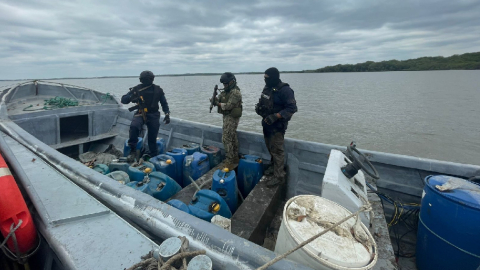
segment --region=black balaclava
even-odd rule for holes
[[[266,86],[271,87],[277,86],[280,82],[280,75],[278,69],[274,67],[271,67],[265,71],[265,74],[268,75],[268,78],[265,78],[265,80]]]

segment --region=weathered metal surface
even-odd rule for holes
[[[278,207],[283,199],[284,185],[279,185],[270,188],[266,186],[266,181],[268,178],[264,176],[254,188],[234,214],[231,220],[232,224],[232,233],[243,238],[253,242],[259,245],[263,245],[267,229],[273,218]]]
[[[88,194],[40,158],[11,138],[0,132],[0,148],[3,153],[10,153],[5,157],[11,164],[15,159],[22,168],[14,167],[20,181],[26,189],[43,219],[37,219],[37,226],[55,252],[66,269],[124,269],[138,262],[141,256],[158,246],[148,238]],[[19,170],[23,170],[23,174],[18,174]]]

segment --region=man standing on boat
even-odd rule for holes
[[[140,151],[135,150],[138,141],[138,137],[144,124],[146,124],[148,129],[148,136],[149,154],[153,157],[158,155],[158,151],[156,141],[160,125],[159,101],[165,114],[164,121],[166,124],[170,124],[169,107],[162,88],[160,86],[153,84],[155,75],[150,71],[142,71],[139,78],[141,84],[129,89],[131,90],[126,95],[122,96],[121,101],[124,105],[133,102],[137,103],[138,108],[132,120],[130,127],[128,144],[131,150],[130,154],[127,158],[127,161],[132,162],[136,159],[140,159]]]
[[[273,177],[266,182],[267,186],[272,187],[284,183],[285,179],[284,160],[284,136],[287,129],[288,123],[292,116],[297,110],[296,101],[294,96],[294,92],[287,83],[283,83],[280,79],[280,75],[277,68],[273,67],[266,70],[264,74],[265,85],[258,103],[255,108],[257,114],[262,116],[262,123],[265,142],[267,148],[271,155],[271,166],[265,171],[265,175],[273,175]]]
[[[223,127],[222,140],[226,154],[225,167],[231,170],[235,169],[238,165],[239,161],[238,152],[239,146],[236,132],[242,112],[242,97],[240,89],[237,85],[235,76],[230,72],[226,72],[221,76],[220,81],[224,87],[224,91],[220,93],[218,97],[217,96],[212,104],[218,107],[218,113],[223,114]]]

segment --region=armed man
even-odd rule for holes
[[[138,141],[138,137],[144,124],[146,124],[148,129],[148,136],[149,154],[153,157],[158,155],[158,151],[156,141],[160,125],[159,101],[165,114],[164,121],[166,124],[170,124],[170,113],[168,104],[163,89],[153,83],[155,75],[150,71],[142,71],[139,78],[141,84],[131,88],[129,92],[121,98],[121,103],[126,104],[133,102],[138,104],[128,110],[132,111],[136,110],[130,126],[128,144],[131,150],[130,154],[127,158],[128,162],[138,161],[140,157],[140,150],[136,150],[136,146]]]
[[[234,75],[230,72],[226,72],[221,75],[220,81],[224,87],[224,91],[219,94],[218,97],[215,97],[217,88],[215,86],[214,94],[211,100],[212,104],[213,105],[218,107],[218,113],[223,114],[223,129],[222,140],[226,154],[225,167],[231,170],[235,169],[238,165],[239,161],[238,152],[239,146],[236,132],[242,112],[242,96]]]
[[[265,171],[265,175],[274,175],[266,183],[269,188],[284,183],[285,179],[284,160],[284,136],[287,129],[288,123],[297,109],[296,101],[294,96],[294,92],[287,83],[283,83],[280,79],[280,74],[277,68],[273,67],[266,70],[264,74],[265,85],[258,103],[255,108],[257,114],[262,117],[262,124],[265,142],[268,150],[271,155],[271,166]]]

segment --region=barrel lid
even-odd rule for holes
[[[159,252],[160,256],[164,258],[168,258],[174,255],[180,251],[181,245],[181,241],[179,238],[175,237],[171,237],[167,239],[160,245],[159,250]]]
[[[352,267],[361,268],[376,262],[376,249],[375,242],[373,238],[366,227],[360,222],[355,225],[355,218],[351,218],[334,229],[326,233],[304,247],[304,250],[312,257],[324,264],[345,267]],[[334,202],[321,197],[310,195],[303,195],[292,198],[287,202],[283,216],[284,220],[287,220],[286,228],[290,234],[298,244],[321,232],[351,214],[348,210]],[[361,243],[350,233],[353,227],[358,237],[364,239]]]
[[[426,181],[427,185],[430,189],[444,197],[459,203],[478,209],[480,209],[480,186],[469,181],[459,178],[449,176],[441,175],[434,176],[427,176]]]

